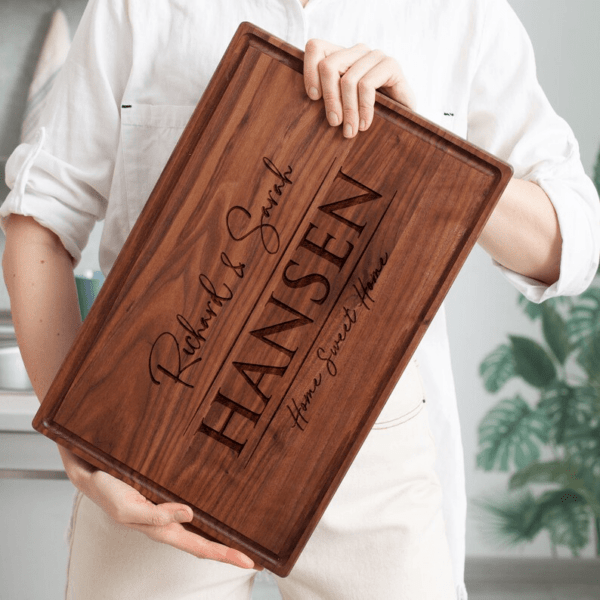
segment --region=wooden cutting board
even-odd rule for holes
[[[373,126],[350,141],[326,122],[322,103],[310,101],[304,92],[302,52],[250,24],[241,25],[138,220],[34,422],[35,428],[96,466],[128,482],[154,502],[181,501],[193,507],[195,531],[241,550],[279,576],[288,574],[421,339],[511,175],[510,167],[378,93]]]

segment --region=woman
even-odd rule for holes
[[[92,0],[86,9],[69,58],[53,90],[45,125],[36,143],[18,147],[7,165],[7,182],[15,188],[1,209],[7,238],[3,265],[20,345],[38,398],[43,398],[80,325],[72,272],[95,219],[106,219],[100,254],[102,270],[108,272],[238,23],[248,20],[305,50],[305,84],[308,97],[323,104],[329,123],[351,138],[370,126],[375,90],[380,87],[399,102],[513,164],[515,174],[479,240],[514,285],[534,301],[583,291],[596,272],[599,243],[597,196],[580,163],[576,143],[568,126],[553,112],[538,85],[529,40],[505,0],[377,0],[367,3],[362,0],[153,0]],[[387,432],[373,431],[290,576],[278,582],[285,598],[428,598],[465,598],[463,579],[465,505],[460,437],[442,312],[435,320],[417,352],[436,444],[444,450],[436,465],[426,412]],[[250,558],[186,531],[181,524],[191,520],[190,508],[176,504],[152,505],[131,488],[61,449],[66,472],[81,493],[76,504],[68,594],[69,598],[248,598],[255,572]],[[399,418],[418,390],[419,373],[413,364],[403,388],[387,403]],[[373,465],[385,461],[384,476],[374,475]],[[442,501],[436,468],[445,488]]]

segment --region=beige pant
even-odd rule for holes
[[[434,471],[435,448],[429,429],[418,368],[414,362],[409,366],[288,578],[275,577],[284,600],[452,600],[456,598],[441,508],[441,488]],[[67,600],[249,600],[256,572],[197,558],[151,540],[142,534],[116,524],[84,495],[76,500],[73,518],[67,596]]]

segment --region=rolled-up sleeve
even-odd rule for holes
[[[131,62],[131,35],[127,17],[126,2],[92,0],[86,8],[67,59],[54,84],[40,120],[41,125],[32,143],[22,144],[16,148],[6,164],[6,181],[11,191],[0,209],[1,224],[12,213],[30,216],[56,234],[77,263],[95,222],[104,217],[111,184],[120,131],[120,101],[123,95]]]
[[[559,280],[550,287],[511,271],[495,263],[513,285],[531,301],[540,302],[557,295],[577,295],[589,285],[597,271],[600,252],[600,205],[595,187],[585,173],[581,163],[578,145],[568,124],[555,113],[537,81],[536,69],[532,46],[522,25],[506,0],[487,0],[482,26],[478,58],[473,76],[469,107],[468,139],[511,164],[514,169],[514,176],[538,184],[550,198],[557,214],[562,240],[562,251]]]

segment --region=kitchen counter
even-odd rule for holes
[[[57,449],[55,443],[38,433],[32,428],[31,423],[39,406],[39,402],[33,393],[15,392],[0,392],[0,478],[35,479],[66,479],[61,459]]]
[[[0,432],[10,431],[29,432],[34,432],[31,423],[39,406],[37,398],[33,392],[0,392]]]

